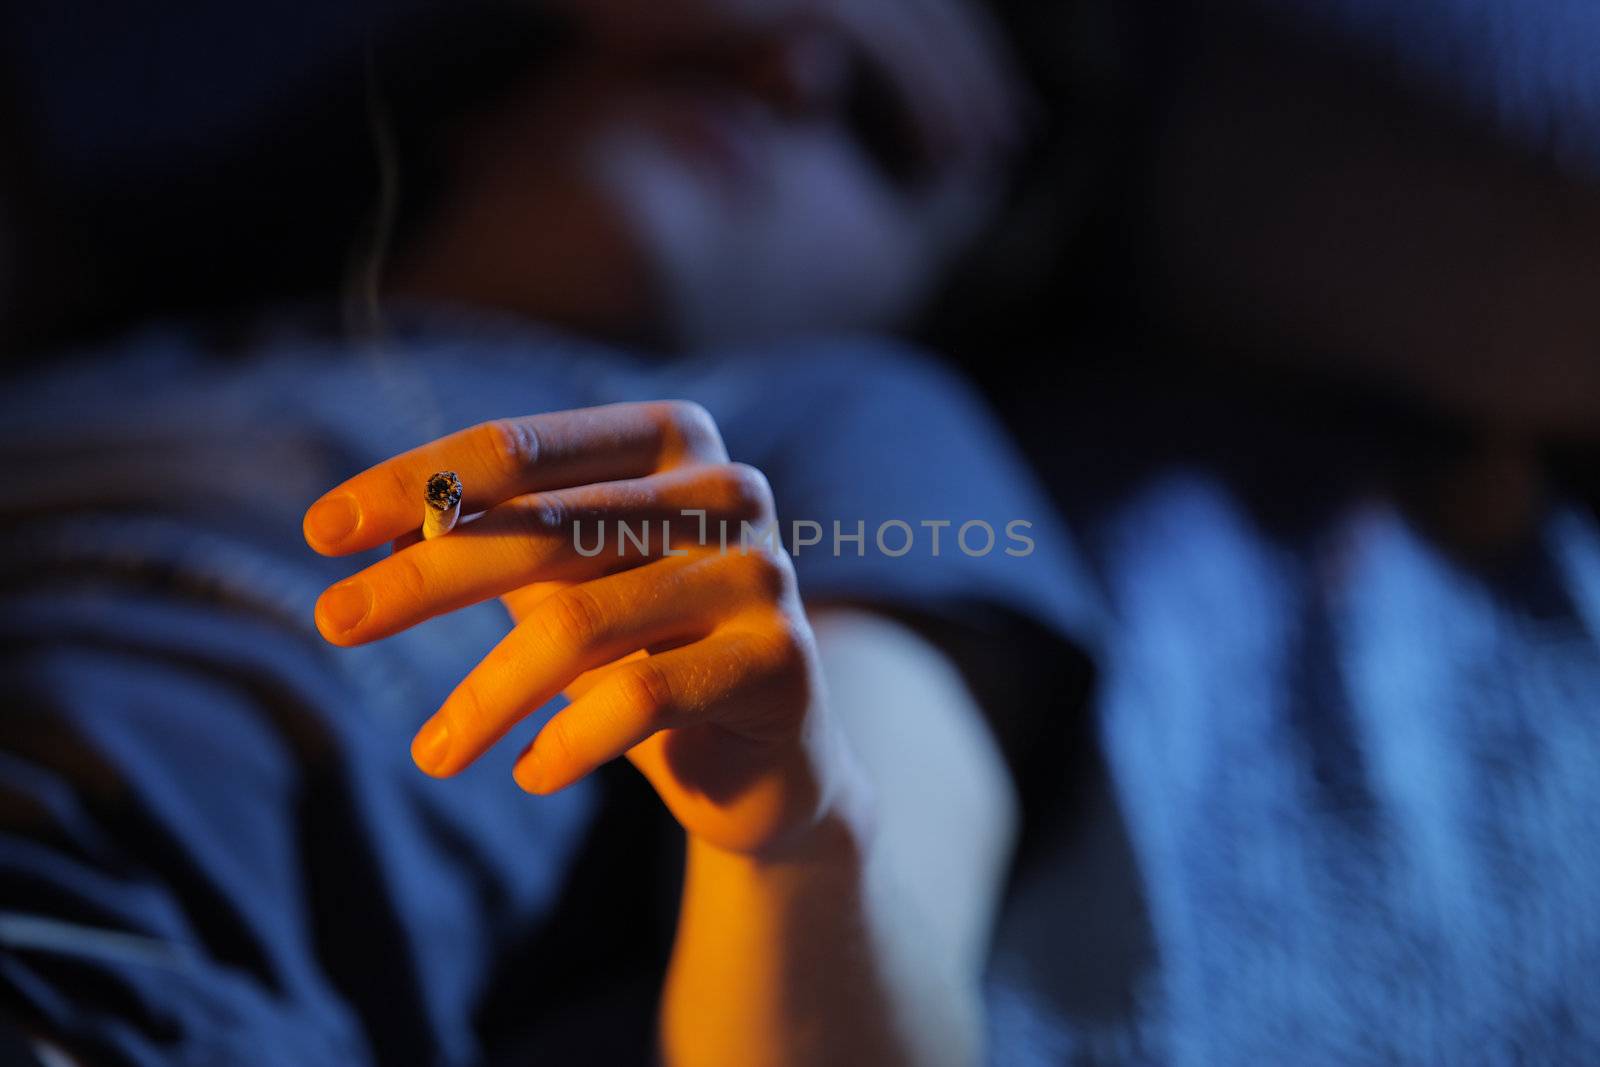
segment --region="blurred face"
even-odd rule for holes
[[[885,326],[907,313],[981,223],[1014,131],[1015,98],[991,37],[971,11],[946,0],[862,0],[862,11],[783,9],[777,17],[751,18],[748,9],[692,8],[697,15],[631,34],[604,23],[552,74],[473,126],[462,141],[454,191],[419,245],[403,289],[506,307],[590,330],[695,346],[759,340],[799,333]]]

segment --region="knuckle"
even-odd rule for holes
[[[783,692],[794,698],[792,702],[795,710],[802,710],[811,700],[812,681],[810,636],[804,625],[786,615],[777,620],[769,637],[766,652],[768,667]]]
[[[750,681],[758,686],[766,710],[787,720],[803,716],[815,697],[815,675],[813,671],[809,637],[804,627],[782,613],[775,614],[745,633],[745,662]]]
[[[568,717],[563,714],[558,714],[545,725],[537,738],[540,762],[546,766],[563,769],[572,767],[577,760],[577,753],[572,724]]]
[[[773,513],[773,494],[769,481],[760,469],[745,463],[729,463],[722,468],[723,490],[726,495],[728,509],[742,517],[765,517]]]
[[[676,696],[671,678],[654,660],[646,657],[618,670],[614,683],[617,702],[622,714],[656,720],[669,717],[674,709]]]
[[[551,595],[541,607],[541,615],[546,636],[561,647],[586,648],[602,639],[607,627],[606,611],[593,594],[583,587],[579,586],[561,590]]]
[[[772,626],[770,652],[772,653],[774,666],[781,671],[804,668],[809,659],[810,639],[809,631],[803,623],[785,613],[779,613]]]
[[[395,499],[410,502],[415,500],[420,487],[406,471],[402,469],[402,464],[384,464],[384,469],[389,486],[389,492]]]
[[[660,412],[664,454],[671,458],[685,457],[704,460],[721,456],[724,452],[720,431],[714,418],[704,406],[697,402],[686,400],[674,400],[661,403]]]
[[[385,570],[382,585],[388,595],[402,599],[408,604],[416,604],[425,600],[428,593],[429,581],[427,575],[418,563],[414,553],[402,552],[390,556],[386,562],[390,565]]]
[[[542,493],[531,496],[520,502],[517,511],[523,523],[523,532],[532,536],[541,537],[564,532],[570,517],[568,504],[556,493]]]
[[[786,557],[768,548],[763,549],[736,557],[755,597],[760,600],[775,603],[787,596],[794,584],[793,570]]]
[[[476,685],[467,682],[462,684],[451,698],[452,710],[451,714],[452,726],[468,736],[474,736],[483,732],[490,721],[490,713],[484,702],[482,694]]]
[[[499,419],[481,424],[477,432],[488,468],[511,479],[520,476],[537,463],[542,448],[537,428],[531,420]]]

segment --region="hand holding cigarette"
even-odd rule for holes
[[[789,559],[780,546],[719,547],[718,522],[775,522],[771,490],[758,470],[729,462],[718,429],[702,407],[677,401],[618,405],[487,423],[456,433],[379,464],[328,492],[306,513],[306,540],[322,554],[340,556],[376,547],[416,531],[419,487],[427,486],[424,537],[326,590],[316,606],[316,624],[330,642],[346,647],[381,639],[428,619],[497,596],[510,607],[517,625],[468,675],[414,739],[412,753],[420,768],[436,776],[454,775],[479,757],[521,719],[564,690],[572,701],[550,720],[516,763],[515,778],[528,792],[554,792],[622,754],[638,765],[686,829],[723,849],[750,852],[771,849],[814,820],[852,770],[828,724],[810,632]],[[594,556],[577,551],[572,524],[581,519],[586,545],[599,522],[655,531],[647,546],[611,544]],[[440,536],[463,510],[473,515],[472,536]]]

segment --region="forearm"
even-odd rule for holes
[[[662,1003],[661,1030],[664,1059],[671,1065],[891,1065],[966,1062],[973,1051],[962,1038],[961,1018],[973,1015],[947,963],[929,957],[936,942],[896,901],[880,864],[873,864],[871,842],[843,820],[830,820],[796,850],[778,859],[755,859],[690,840],[677,940]]]
[[[818,637],[840,733],[848,736],[849,763],[873,791],[868,832],[863,804],[833,821],[802,850],[779,861],[762,862],[690,842],[678,937],[663,1002],[662,1042],[669,1064],[968,1064],[980,1059],[982,1022],[979,983],[996,896],[1014,831],[1015,812],[999,758],[947,665],[911,634],[882,620],[859,616],[819,618]],[[877,675],[883,664],[894,664],[893,685]]]

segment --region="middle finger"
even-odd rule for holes
[[[773,518],[770,489],[761,473],[741,464],[681,468],[641,479],[580,487],[519,498],[496,507],[447,536],[417,543],[377,562],[322,593],[315,612],[318,629],[329,642],[348,647],[384,638],[430,618],[542,581],[583,581],[699,545],[722,546],[724,529],[730,550],[738,550],[744,522],[756,531],[768,531]]]

